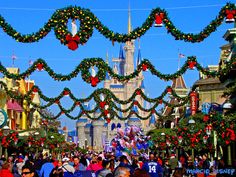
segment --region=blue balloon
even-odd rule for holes
[[[142,145],[139,143],[137,143],[136,146],[138,150],[141,150],[142,149]]]
[[[132,153],[133,155],[137,155],[137,153],[136,149],[132,149]]]
[[[148,149],[148,143],[144,143],[143,146],[144,149]]]
[[[118,157],[122,156],[122,152],[118,150],[116,152],[116,157]]]

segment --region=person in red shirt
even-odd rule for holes
[[[10,171],[10,164],[7,162],[6,162],[2,165],[2,169],[0,171],[0,177],[14,177],[12,173]]]

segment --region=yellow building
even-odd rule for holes
[[[5,96],[1,96],[1,102],[5,102],[4,106],[0,108],[4,109],[7,114],[8,119],[6,123],[12,130],[25,130],[31,128],[39,128],[40,124],[40,115],[37,110],[33,109],[32,105],[31,105],[25,100],[17,100],[13,98],[10,98],[10,96],[5,94]],[[0,81],[4,82],[7,86],[8,90],[9,90],[18,95],[21,94],[25,94],[31,89],[34,84],[34,80],[15,80],[4,77],[5,78],[0,78]],[[31,99],[32,97],[32,102],[39,105],[40,103],[40,99],[38,93],[34,93],[36,94],[32,94]],[[9,67],[11,68],[7,68],[7,71],[14,74],[19,74],[20,72],[19,68],[13,67]],[[1,93],[4,93],[3,89]]]

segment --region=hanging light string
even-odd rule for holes
[[[0,10],[12,10],[29,11],[54,11],[57,9],[51,8],[28,8],[12,7],[0,7]],[[205,5],[193,6],[189,6],[173,7],[168,7],[164,9],[171,10],[188,9],[201,8],[218,7],[220,7],[224,5],[225,4],[213,4],[211,5]],[[108,12],[112,11],[112,12],[116,11],[118,12],[123,11],[127,12],[128,10],[129,9],[108,8],[110,9],[96,9],[94,8],[90,10],[93,11],[97,11]],[[132,8],[129,10],[133,11],[149,11],[152,9],[150,8]]]

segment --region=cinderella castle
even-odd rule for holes
[[[108,145],[111,140],[115,136],[117,132],[117,128],[121,128],[123,129],[127,126],[135,125],[140,127],[146,130],[151,128],[155,126],[155,119],[154,115],[148,120],[141,120],[136,117],[130,117],[127,121],[121,120],[117,118],[113,119],[108,123],[103,119],[93,121],[85,116],[80,118],[76,123],[76,134],[78,138],[78,146],[82,148],[91,148],[95,150],[103,150],[105,145]],[[125,83],[121,83],[115,79],[111,78],[107,73],[106,79],[104,82],[104,88],[111,90],[114,95],[118,98],[122,100],[126,100],[130,98],[136,89],[139,88],[145,93],[144,81],[143,83],[144,78],[142,72],[141,72],[138,77],[132,79]],[[119,57],[117,58],[112,58],[113,67],[113,71],[118,74],[123,76],[128,75],[134,72],[135,68],[134,63],[134,59],[135,47],[134,40],[126,42],[124,47],[120,46]],[[132,111],[136,111],[139,115],[143,117],[147,115],[147,113],[139,110],[137,106],[134,106]],[[135,98],[140,104],[142,107],[146,107],[145,102],[139,94]],[[128,18],[128,33],[132,32],[131,31],[131,20],[130,11],[129,9]],[[137,63],[141,62],[141,52],[139,46],[138,50]],[[83,106],[85,109],[90,110],[92,105],[87,104]],[[119,116],[126,117],[128,113],[119,112]],[[122,105],[120,108],[125,109],[130,105]],[[99,115],[101,112],[96,112],[94,116]],[[108,57],[107,62],[108,64]]]

